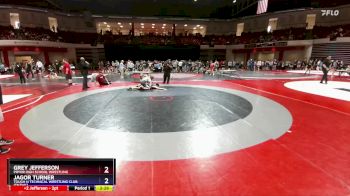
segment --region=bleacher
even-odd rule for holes
[[[0,39],[5,40],[13,39],[24,40],[56,41],[58,42],[91,44],[96,43],[130,44],[155,45],[167,45],[171,44],[182,45],[223,45],[246,44],[269,42],[293,40],[303,40],[313,38],[313,39],[326,38],[336,39],[335,38],[349,35],[350,29],[350,24],[348,25],[327,27],[315,26],[313,30],[311,31],[304,28],[293,28],[273,31],[272,33],[267,33],[266,31],[258,32],[244,32],[241,36],[231,35],[207,35],[203,37],[199,34],[195,35],[190,34],[186,36],[182,35],[178,36],[161,35],[151,34],[139,36],[123,35],[117,35],[107,32],[102,35],[98,33],[85,33],[66,31],[59,31],[56,33],[48,29],[40,28],[25,28],[15,29],[11,26],[0,26]]]

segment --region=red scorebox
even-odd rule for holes
[[[51,191],[49,192],[56,191],[68,191],[69,189],[69,187],[67,186],[21,186],[11,185],[13,186],[9,186],[10,191]]]

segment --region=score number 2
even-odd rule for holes
[[[109,171],[109,167],[107,166],[104,167],[104,172],[105,174],[109,174],[110,172]],[[109,178],[105,177],[107,178],[104,178],[104,184],[109,184]]]
[[[105,166],[104,169],[104,173],[110,174],[109,173],[109,167]]]
[[[111,180],[113,181],[109,176],[111,174],[110,167],[108,166],[103,166],[103,171],[102,169],[103,173],[103,174],[107,174],[108,176],[104,176],[103,179],[104,179],[103,182],[105,184],[109,184],[113,183],[109,181]]]

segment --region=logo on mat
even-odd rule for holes
[[[339,10],[321,10],[322,16],[338,16],[340,14]]]

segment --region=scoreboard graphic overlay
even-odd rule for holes
[[[115,159],[8,159],[8,174],[7,181],[11,191],[113,191],[116,183],[116,176],[115,171],[116,163]]]

